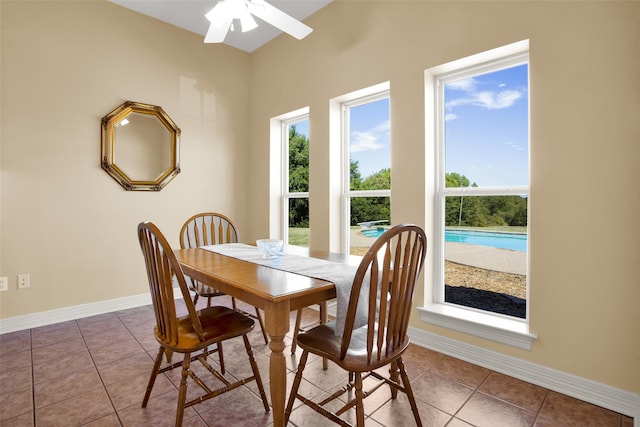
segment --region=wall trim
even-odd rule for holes
[[[411,341],[415,344],[522,380],[608,409],[634,418],[634,427],[640,427],[640,395],[520,359],[412,327],[408,329]],[[151,304],[150,294],[137,295],[24,315],[0,320],[0,334],[8,333],[52,324]],[[182,298],[178,289],[174,289],[176,298]]]
[[[410,327],[408,332],[412,343],[504,374],[605,408],[634,418],[634,427],[640,427],[640,395],[540,365],[480,347],[442,336],[416,328]]]
[[[8,318],[0,319],[0,335],[7,333],[34,328],[77,319],[106,313],[138,307],[152,304],[149,293],[136,295],[91,303],[67,307]],[[182,298],[180,290],[174,287],[174,298]]]

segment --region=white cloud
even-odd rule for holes
[[[475,89],[476,81],[472,78],[466,78],[468,79],[463,79],[447,83],[447,87],[453,89],[468,91],[472,91]]]
[[[522,97],[522,93],[514,90],[506,90],[495,92],[491,91],[475,92],[470,92],[470,96],[456,99],[447,103],[446,107],[450,109],[458,106],[469,105],[477,106],[482,108],[491,109],[499,109],[511,107],[516,101]]]
[[[457,115],[452,113],[447,113],[445,116],[445,121],[449,121],[454,120],[457,118]]]
[[[390,121],[388,120],[380,123],[365,132],[355,131],[351,133],[350,150],[352,153],[370,150],[377,150],[382,148],[385,146],[379,141],[384,134],[389,134],[390,130]]]
[[[478,99],[479,103],[474,104],[479,105],[489,109],[496,109],[507,108],[513,105],[522,95],[520,92],[513,90],[504,90],[506,91],[494,92],[484,92],[478,93],[477,101]]]
[[[507,141],[507,142],[503,143],[510,148],[516,151],[524,151],[525,149],[525,148],[518,144],[511,141]]]

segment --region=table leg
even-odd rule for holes
[[[328,302],[324,301],[320,303],[320,323],[325,325],[328,321],[327,303]],[[323,366],[323,370],[327,370],[328,368],[328,361],[326,357],[322,359]]]
[[[271,399],[274,427],[284,427],[284,414],[286,394],[286,361],[283,352],[285,346],[284,339],[285,335],[289,330],[289,322],[290,308],[289,301],[278,302],[265,307],[265,324],[266,330],[270,337],[269,347],[271,351],[269,369]]]

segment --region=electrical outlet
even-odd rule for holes
[[[8,291],[8,277],[4,276],[2,277],[0,277],[0,291]]]
[[[29,288],[30,286],[30,279],[29,274],[22,274],[18,275],[18,289],[22,289]]]

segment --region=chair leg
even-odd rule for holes
[[[219,360],[220,367],[220,371],[224,376],[225,372],[225,369],[223,351],[222,342],[219,342],[215,345],[217,345]]]
[[[416,403],[412,388],[401,357],[397,359],[397,365],[400,371],[400,375],[402,379],[402,382],[410,404],[416,423],[417,427],[422,427],[422,425],[420,417]]]
[[[156,379],[157,375],[159,371],[162,359],[165,349],[161,346],[158,353],[153,366],[151,374],[141,407],[145,408],[147,404]]]
[[[270,343],[269,342],[269,338],[265,330],[264,323],[260,311],[256,306],[255,310],[256,314],[256,317],[259,323],[261,330],[265,343],[266,344]]]
[[[390,380],[397,384],[400,384],[400,380],[398,366],[396,361],[392,361],[394,362],[391,362],[389,371],[390,375]],[[398,389],[390,385],[391,397],[393,399],[397,399]]]
[[[265,410],[265,412],[269,412],[270,410],[269,404],[266,395],[261,378],[255,358],[252,349],[247,336],[246,333],[243,337],[245,348],[249,359],[253,374],[255,378],[256,382]]]
[[[295,354],[295,352],[297,348],[297,342],[296,340],[300,330],[302,317],[302,308],[297,311],[296,317],[296,321],[293,334],[293,338],[291,348],[291,354]]]
[[[361,372],[355,372],[356,382],[355,386],[356,410],[356,419],[358,427],[364,427],[364,417],[365,419],[364,412],[363,402],[364,396],[363,387],[362,376]]]
[[[297,371],[292,387],[287,405],[285,410],[284,419],[284,424],[287,425],[289,420],[302,378],[302,374],[306,364],[308,355],[308,353],[305,349],[303,352],[298,365]]]
[[[178,403],[176,415],[175,427],[181,427],[183,419],[186,399],[187,393],[187,379],[189,371],[191,358],[190,353],[185,353],[182,365],[182,371],[180,384],[179,388]]]

